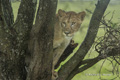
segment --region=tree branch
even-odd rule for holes
[[[16,31],[11,31],[15,29],[12,28],[13,20],[13,15],[11,5],[12,4],[8,1],[10,0],[0,0],[0,79],[5,80],[10,80],[8,79],[15,80],[22,80],[24,79],[26,74],[24,68],[24,63],[25,62],[21,61],[25,59],[21,59],[21,55],[18,54],[20,53],[15,44],[16,42],[16,40],[14,38],[16,34],[13,33]]]
[[[9,33],[10,29],[11,26],[13,21],[11,21],[13,20],[8,18],[9,16],[10,18],[12,14],[12,10],[10,6],[10,4],[8,0],[0,0],[0,51],[4,53],[6,53],[7,50],[10,54],[10,50],[12,46],[12,45],[10,41],[11,41],[10,36],[11,38],[11,34]],[[7,4],[5,6],[5,3],[9,3]],[[10,11],[9,9],[10,7]],[[10,12],[11,14],[9,14]],[[7,12],[9,13],[6,13]]]
[[[21,2],[18,12],[17,18],[13,26],[14,26],[14,27],[16,31],[17,37],[17,41],[19,45],[20,43],[19,47],[23,49],[27,49],[25,48],[29,45],[25,45],[27,44],[27,40],[29,39],[30,32],[33,25],[33,23],[35,15],[36,8],[37,0],[21,0]]]
[[[31,60],[29,67],[27,78],[26,80],[50,80],[52,75],[52,64],[53,60],[52,62],[53,56],[53,42],[54,26],[54,20],[57,4],[57,0],[40,0],[39,3],[38,12],[37,12],[35,24],[32,28],[30,38],[29,46],[29,50],[31,54],[32,55]]]
[[[2,7],[1,11],[2,10],[4,14],[2,14],[4,18],[6,26],[3,27],[11,27],[14,21],[13,11],[11,6],[11,2],[8,0],[1,0],[1,7],[2,5],[1,9]]]
[[[71,41],[63,53],[56,65],[55,64],[55,69],[57,69],[62,61],[64,61],[73,51],[78,45],[78,43],[74,43],[74,41],[72,39]]]
[[[110,51],[108,51],[104,53],[97,56],[96,58],[84,60],[81,62],[82,63],[78,65],[79,67],[75,68],[72,73],[71,73],[67,79],[67,80],[71,80],[75,75],[81,72],[86,70],[94,65],[98,62],[103,59],[105,59],[112,56],[116,56],[120,54],[119,51],[120,53],[120,48],[118,47],[119,48],[115,48]],[[106,55],[107,56],[104,55],[105,53]],[[82,66],[83,64],[84,66]],[[82,67],[80,67],[81,65]],[[114,55],[114,53],[115,53],[115,54]],[[119,64],[119,63],[118,62],[118,64]]]
[[[85,60],[81,64],[79,64],[79,67],[75,68],[72,72],[68,77],[66,80],[71,80],[75,75],[79,73],[82,72],[93,66],[93,65],[95,65],[97,62],[99,62],[101,59],[104,59],[99,57],[99,56],[95,58],[92,59]],[[84,66],[80,67],[82,65],[84,64]],[[80,68],[79,67],[80,67]]]
[[[91,47],[94,42],[95,38],[97,34],[100,22],[101,19],[105,11],[110,0],[99,0],[96,6],[96,8],[94,12],[90,22],[88,31],[86,36],[85,39],[81,45],[79,49],[75,54],[69,61],[64,64],[66,65],[63,65],[61,69],[59,71],[59,76],[57,80],[66,80],[71,73],[72,73],[74,69],[79,67],[78,64],[81,63],[87,53]]]

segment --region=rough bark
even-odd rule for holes
[[[70,80],[69,77],[70,73],[71,75],[74,70],[75,69],[79,67],[79,65],[82,61],[89,50],[94,42],[96,35],[97,34],[100,22],[101,19],[105,11],[110,0],[99,0],[96,6],[96,8],[91,19],[91,22],[90,22],[88,31],[86,36],[83,42],[78,50],[74,55],[69,61],[64,64],[66,65],[63,65],[61,69],[59,71],[59,76],[57,80]]]
[[[22,11],[22,10],[20,11],[19,9],[19,14],[20,12],[22,16],[23,17],[19,18],[19,20],[15,21],[19,23],[14,23],[13,19],[14,21],[13,14],[11,4],[9,0],[0,0],[0,79],[3,80],[24,80],[26,79],[26,75],[24,59],[25,50],[26,48],[22,49],[24,48],[21,47],[26,46],[27,42],[24,41],[28,39],[29,38],[25,38],[26,35],[29,34],[27,27],[28,29],[30,26],[31,25],[31,27],[33,22],[35,11],[36,10],[32,11],[32,10],[27,12],[28,8],[29,10],[28,6],[29,7],[32,9],[36,7],[34,6],[37,4],[35,4],[36,3],[31,1],[36,1],[34,0],[24,0],[26,1],[30,2],[28,3],[23,2],[25,1],[23,0],[21,3],[22,6],[24,3],[24,7],[22,7],[23,9],[23,13],[21,13]],[[22,26],[22,30],[24,28],[25,30],[26,31],[22,32],[26,34],[21,36],[18,34],[22,33],[17,30],[17,29],[21,30],[21,26]],[[27,24],[31,24],[25,28],[23,27],[26,27],[26,25],[22,25],[23,23],[27,22]],[[27,13],[27,19],[25,19],[25,16],[24,18],[26,11]],[[35,5],[34,5],[31,4],[34,3]],[[28,15],[30,14],[32,13],[32,15]],[[32,19],[31,20],[31,21],[28,20]],[[22,24],[17,24],[20,23]],[[21,44],[24,43],[26,44]],[[14,28],[13,26],[14,24]],[[21,20],[22,19],[24,20]],[[24,37],[24,40],[23,38]]]
[[[36,9],[37,0],[22,0],[18,11],[17,18],[13,26],[15,29],[16,33],[16,37],[17,41],[19,44],[18,43],[19,48],[24,49],[24,50],[27,49],[28,45],[27,44],[29,43],[27,43],[29,39],[29,35],[32,27],[33,25],[34,18]]]
[[[35,26],[33,26],[33,22],[35,13],[37,0],[22,0],[19,8],[17,18],[14,24],[13,18],[13,14],[11,4],[9,0],[0,0],[0,79],[3,80],[26,80],[27,77],[27,80],[40,80],[44,79],[45,80],[49,80],[51,79],[52,59],[52,54],[53,48],[50,46],[53,46],[53,35],[54,29],[53,31],[54,18],[57,4],[57,0],[40,0],[39,2],[39,6],[35,24]],[[25,64],[25,57],[29,55],[32,55],[31,62],[27,73],[25,69],[26,65]],[[29,45],[31,50],[27,51],[28,47],[28,41],[30,38],[30,43]],[[28,55],[25,54],[27,53]]]
[[[50,80],[52,75],[52,66],[53,50],[53,35],[54,29],[53,31],[54,27],[53,28],[55,13],[56,12],[57,0],[40,0],[39,3],[38,11],[37,14],[35,24],[32,28],[30,37],[29,50],[30,54],[31,52],[31,61],[29,67],[27,78],[27,80]]]
[[[14,47],[15,47],[12,40],[13,38],[12,34],[13,35],[11,32],[12,32],[11,28],[12,30],[11,26],[13,22],[13,18],[12,14],[13,15],[12,13],[11,2],[10,4],[9,0],[0,0],[0,19],[1,17],[0,24],[0,54],[1,52],[0,59],[0,79],[5,80],[11,80],[9,79],[14,80],[17,78],[19,80],[21,80],[22,77],[21,76],[22,70],[21,73],[19,72],[21,68],[22,67],[18,67],[17,60],[17,58],[15,62],[15,53],[16,55],[15,51]],[[7,3],[7,5],[4,4]],[[11,14],[9,14],[10,12]],[[8,19],[7,17],[8,15]],[[14,68],[16,69],[13,69]]]
[[[2,9],[4,11],[1,11],[5,14],[3,15],[6,22],[6,25],[9,25],[6,27],[11,27],[14,21],[13,12],[12,11],[11,2],[8,1],[10,0],[1,0],[2,6],[3,4]]]

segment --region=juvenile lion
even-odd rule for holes
[[[52,72],[53,70],[52,80],[55,80],[57,78],[57,74],[54,70],[54,67],[57,63],[62,54],[70,42],[74,35],[74,33],[75,33],[79,30],[80,26],[82,23],[86,14],[84,11],[82,12],[77,13],[73,11],[66,12],[63,10],[59,9],[58,12],[58,14],[56,16],[56,21],[54,29],[54,35],[53,46],[54,50],[53,57],[53,68]]]

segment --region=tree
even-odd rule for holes
[[[37,79],[44,80],[42,79],[50,80],[51,76],[52,62],[52,53],[53,49],[52,48],[53,30],[54,18],[56,7],[57,1],[55,0],[40,0],[39,2],[39,6],[36,17],[35,26],[33,26],[33,24],[36,8],[37,0],[22,0],[19,8],[17,18],[15,22],[12,20],[14,20],[13,15],[11,4],[9,1],[10,0],[0,0],[0,43],[1,43],[0,48],[1,53],[0,60],[0,79],[4,80],[39,80]],[[31,59],[30,60],[29,66],[26,70],[25,61],[26,57]],[[29,44],[29,49],[31,50],[28,50],[28,46]],[[49,64],[49,68],[48,66]]]
[[[11,3],[7,0],[0,0],[0,79],[5,80],[50,80],[52,75],[52,69],[53,45],[54,20],[56,9],[57,4],[57,0],[39,0],[39,6],[37,12],[35,21],[35,25],[33,27],[33,20],[34,22],[36,8],[37,0],[21,0],[21,3],[18,12],[17,18],[15,22],[14,23],[14,18],[12,10]],[[100,56],[102,55],[98,55],[96,58],[83,60],[89,50],[94,42],[97,34],[100,22],[110,0],[98,0],[95,11],[94,12],[90,22],[88,32],[83,42],[76,53],[72,57],[72,58],[67,61],[60,69],[58,72],[58,76],[59,75],[57,80],[71,80],[76,74],[81,72],[89,68],[95,64],[102,59],[104,59],[105,58]],[[58,63],[58,64],[68,56],[77,45],[76,43],[73,43],[71,48],[71,42],[67,49],[64,51],[63,55]],[[111,53],[112,51],[107,52]],[[111,56],[111,54],[107,55]],[[72,49],[71,51],[69,50]]]

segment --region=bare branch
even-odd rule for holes
[[[82,63],[81,63],[77,66],[80,66],[74,69],[74,70],[67,79],[67,80],[71,80],[75,75],[86,70],[94,65],[101,60],[104,59],[104,58],[99,55],[99,56],[96,57],[92,59],[83,60]],[[80,67],[81,66],[83,67]]]
[[[107,59],[105,59],[102,64],[100,68],[99,73],[100,74],[102,73],[101,72],[102,68],[106,60]],[[101,79],[101,75],[100,75],[100,77]]]

